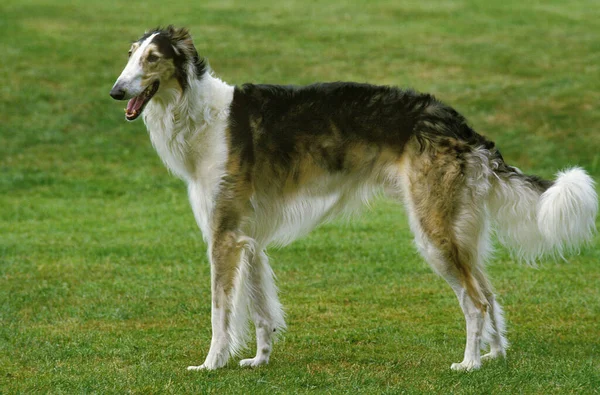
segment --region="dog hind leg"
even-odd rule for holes
[[[454,291],[457,297],[465,318],[467,335],[466,344],[463,361],[459,363],[453,363],[450,367],[454,370],[469,370],[478,369],[481,365],[480,349],[484,327],[485,307],[481,302],[481,298],[473,298],[465,285],[468,282],[475,283],[477,280],[472,276],[465,278],[464,274],[459,271],[452,260],[448,259],[447,255],[444,251],[443,246],[435,242],[422,233],[420,240],[417,241],[419,249],[426,260],[434,270],[444,278]]]
[[[489,304],[493,296],[483,270],[483,262],[486,258],[489,242],[489,226],[486,220],[485,200],[489,192],[489,167],[485,152],[471,151],[460,146],[460,142],[450,140],[442,145],[429,145],[420,150],[410,150],[402,172],[405,201],[416,243],[421,253],[435,271],[445,279],[457,296],[466,321],[467,338],[463,361],[451,365],[452,370],[470,370],[479,368],[481,364],[480,350],[484,336],[486,314],[491,312],[494,316],[490,326],[499,336],[489,336],[495,353],[501,352],[503,326],[499,309],[490,309]]]

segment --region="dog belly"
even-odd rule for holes
[[[359,210],[378,190],[371,185],[364,183],[348,183],[334,188],[320,188],[316,190],[306,190],[293,196],[279,197],[277,199],[255,196],[252,202],[254,209],[254,216],[250,222],[249,233],[262,245],[274,244],[280,246],[286,245],[298,238],[305,235],[320,224],[331,220],[340,215],[350,214]]]
[[[262,245],[275,244],[281,246],[288,244],[307,233],[331,216],[331,211],[339,200],[339,194],[332,194],[318,197],[298,195],[293,198],[279,199],[266,203],[256,202],[253,221],[251,221],[251,229],[249,233]]]

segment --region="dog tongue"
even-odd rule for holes
[[[142,97],[141,98],[142,94],[138,96],[134,97],[128,101],[127,108],[127,112],[130,113],[138,112],[142,106],[144,101]]]

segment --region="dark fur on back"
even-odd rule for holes
[[[314,161],[325,170],[332,172],[351,172],[353,163],[347,160],[348,146],[359,143],[366,144],[376,150],[392,149],[401,154],[407,142],[414,136],[422,147],[432,143],[442,147],[452,146],[458,156],[478,147],[486,148],[503,164],[502,156],[493,142],[475,132],[458,112],[437,100],[433,95],[393,87],[354,83],[335,82],[315,84],[301,87],[295,86],[264,85],[246,84],[235,88],[234,97],[231,107],[231,132],[232,146],[239,150],[240,160],[251,167],[263,156],[277,162],[270,164],[279,168],[292,168],[301,151],[306,151],[307,144]],[[546,190],[550,185],[544,181],[540,188]],[[532,178],[532,184],[540,184],[540,180]],[[511,173],[515,170],[507,167],[504,171]]]

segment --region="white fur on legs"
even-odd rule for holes
[[[506,350],[508,347],[508,342],[505,336],[505,326],[502,307],[497,302],[493,294],[488,298],[489,308],[489,315],[485,317],[490,321],[485,323],[487,324],[484,330],[484,336],[490,345],[490,351],[481,357],[482,361],[495,359],[501,357],[506,357]]]
[[[230,356],[235,354],[245,343],[247,323],[247,304],[248,296],[247,287],[248,267],[247,262],[253,254],[253,240],[242,236],[237,236],[237,245],[240,249],[237,268],[233,274],[233,287],[229,293],[225,292],[217,278],[216,270],[211,270],[211,282],[212,304],[211,312],[212,338],[209,352],[203,364],[199,366],[189,366],[187,370],[212,370],[225,366]],[[213,256],[211,250],[208,256]]]
[[[283,310],[277,296],[277,289],[274,280],[274,275],[271,268],[268,263],[268,258],[264,251],[257,252],[249,267],[250,308],[252,312],[256,331],[257,352],[254,358],[244,359],[240,362],[240,366],[256,367],[268,363],[272,349],[273,337],[283,332],[286,326],[285,323]]]
[[[245,367],[255,367],[269,363],[270,354],[272,350],[272,335],[273,331],[270,324],[263,320],[257,317],[255,320],[256,330],[257,351],[255,357],[241,360],[240,362],[240,366]]]
[[[227,362],[229,358],[229,338],[225,325],[226,320],[225,316],[226,312],[222,307],[217,307],[218,299],[213,297],[213,302],[211,311],[212,333],[212,338],[209,352],[203,364],[199,366],[188,366],[187,370],[213,370],[224,366]]]
[[[453,363],[450,369],[460,371],[464,370],[469,371],[481,368],[481,361],[480,350],[484,323],[484,319],[482,311],[476,307],[464,288],[451,284],[459,300],[462,309],[465,316],[467,333],[466,345],[463,362],[457,363]]]
[[[415,242],[418,249],[433,269],[445,279],[457,295],[460,305],[465,317],[467,330],[467,338],[464,358],[461,363],[455,363],[451,365],[451,369],[456,370],[472,370],[480,368],[481,364],[480,350],[484,323],[484,317],[482,312],[476,308],[475,304],[468,295],[456,274],[440,252],[430,241],[423,231],[412,207],[412,202],[407,199],[408,210],[411,228],[415,236]]]

